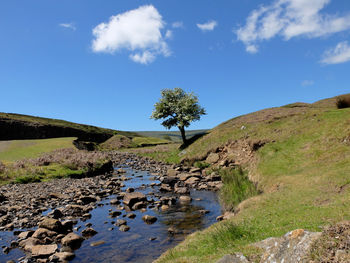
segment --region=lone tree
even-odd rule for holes
[[[154,109],[152,113],[151,118],[157,120],[161,119],[165,119],[161,124],[168,129],[172,127],[177,126],[181,133],[182,138],[184,145],[186,142],[185,127],[189,126],[191,122],[200,120],[201,115],[206,115],[205,109],[201,107],[198,103],[198,97],[192,93],[187,93],[180,88],[176,88],[172,89],[165,89],[161,91],[162,98],[154,105]]]

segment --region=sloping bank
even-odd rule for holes
[[[250,180],[254,182],[261,193],[250,198],[233,207],[234,216],[228,219],[213,225],[207,229],[188,236],[186,240],[160,257],[156,262],[216,262],[225,255],[240,252],[252,262],[269,262],[261,259],[265,251],[251,244],[273,237],[281,237],[293,230],[300,229],[295,235],[299,238],[301,233],[322,231],[325,226],[334,225],[341,220],[350,220],[350,128],[349,123],[350,109],[336,109],[334,98],[310,104],[298,103],[265,110],[232,119],[220,125],[188,148],[183,158],[184,162],[206,165],[210,162],[210,168],[230,169],[239,166],[247,173]],[[312,249],[313,255],[326,250],[320,244]],[[339,253],[348,253],[345,246],[339,249]],[[230,194],[227,194],[225,203],[230,205]],[[314,258],[314,262],[323,262],[320,258]]]

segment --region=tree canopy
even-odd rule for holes
[[[156,120],[165,119],[161,124],[168,129],[177,126],[181,132],[182,137],[184,144],[186,140],[184,128],[189,126],[191,122],[195,121],[200,120],[201,116],[206,114],[205,109],[201,107],[198,103],[198,98],[193,92],[187,93],[180,88],[176,88],[172,89],[165,89],[161,91],[161,97],[159,101],[154,105],[154,109],[152,113],[151,118]]]

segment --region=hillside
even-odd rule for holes
[[[79,141],[84,141],[100,143],[117,134],[133,137],[135,134],[131,132],[125,132],[101,128],[93,126],[75,123],[62,120],[44,118],[26,115],[7,113],[0,113],[0,140],[38,139],[42,139],[64,137],[77,137]]]
[[[231,177],[237,176],[236,169],[240,166],[255,184],[260,193],[236,205],[232,201],[228,185],[230,181],[227,176],[223,178],[224,186],[220,192],[220,196],[226,207],[230,207],[235,214],[232,218],[218,223],[205,230],[191,235],[182,243],[162,256],[157,262],[215,262],[224,255],[240,251],[253,258],[260,252],[248,245],[270,237],[279,237],[292,230],[300,228],[318,232],[325,226],[350,218],[350,108],[337,109],[335,105],[336,97],[311,104],[297,103],[275,108],[267,109],[235,118],[225,122],[214,128],[211,132],[194,143],[185,152],[182,161],[192,164],[196,162],[211,166],[207,170],[232,171]]]

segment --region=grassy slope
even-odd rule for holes
[[[271,141],[258,151],[259,161],[250,173],[264,194],[248,199],[239,205],[240,212],[232,219],[218,223],[203,231],[191,235],[181,244],[163,255],[157,262],[214,262],[224,254],[241,251],[248,255],[256,252],[248,244],[273,236],[280,236],[293,229],[302,228],[318,232],[322,226],[346,219],[350,220],[350,122],[350,109],[335,110],[334,103],[335,99],[329,99],[310,105],[290,105],[275,109],[271,109],[233,119],[217,127],[208,135],[198,141],[189,148],[185,159],[202,159],[207,152],[221,145],[227,141],[247,137],[254,139],[265,139]],[[246,129],[240,129],[244,125]]]
[[[25,158],[34,158],[39,156],[44,153],[53,151],[53,150],[65,148],[74,148],[73,140],[77,138],[56,138],[52,139],[25,140],[0,141],[0,161],[14,161],[19,160]]]

